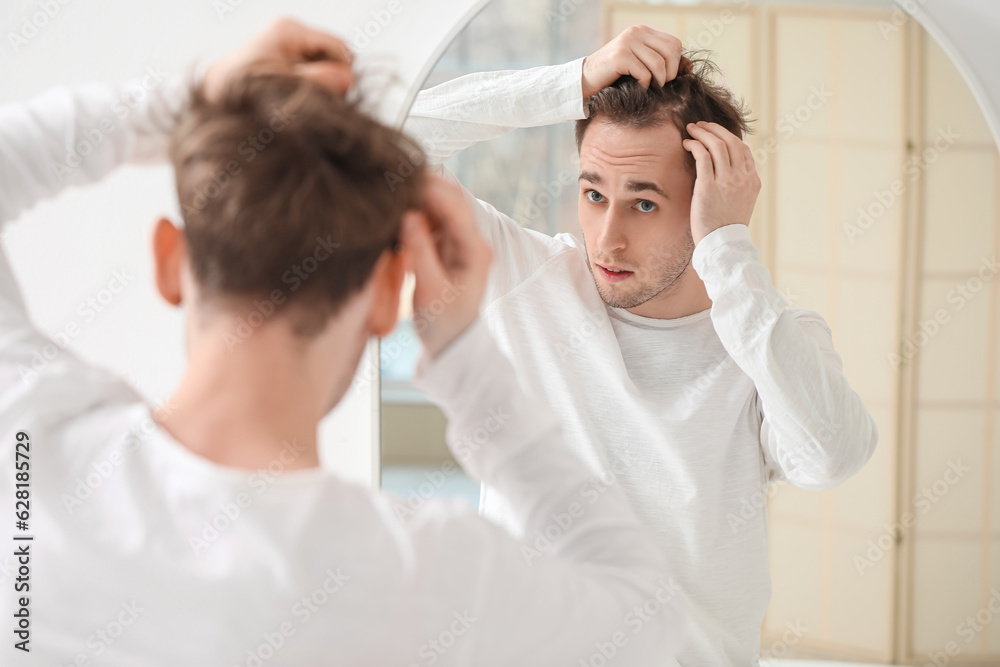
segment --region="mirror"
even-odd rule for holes
[[[878,447],[860,472],[830,490],[810,491],[782,481],[739,499],[726,513],[717,544],[738,544],[767,517],[766,556],[773,589],[762,624],[761,651],[763,658],[820,657],[883,664],[945,664],[1000,661],[1000,628],[991,622],[1000,608],[1000,428],[1000,295],[997,284],[1000,211],[996,197],[1000,160],[988,122],[961,73],[936,39],[897,6],[887,1],[739,2],[726,4],[495,0],[453,42],[424,85],[430,87],[468,73],[565,63],[589,54],[632,24],[644,24],[679,36],[686,46],[710,49],[721,70],[722,82],[746,100],[756,121],[749,139],[763,183],[749,233],[775,285],[791,308],[817,311],[828,324],[847,379],[878,427]],[[452,156],[446,165],[470,191],[526,227],[548,235],[581,233],[577,211],[579,162],[571,122],[517,130]],[[434,496],[457,496],[477,507],[481,490],[461,473],[444,447],[444,418],[408,384],[418,352],[407,319],[382,345],[382,486],[400,495],[402,511]],[[705,501],[697,488],[679,489],[659,515],[641,507],[651,524]],[[695,584],[707,597],[719,583],[700,577]],[[642,443],[634,443],[630,454],[641,460]],[[754,557],[741,550],[735,560]]]

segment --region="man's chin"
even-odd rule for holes
[[[632,290],[622,290],[603,283],[601,282],[599,278],[595,277],[595,285],[600,296],[606,305],[616,308],[625,309],[632,308],[642,304],[647,300],[643,298]]]

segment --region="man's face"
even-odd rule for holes
[[[579,216],[592,274],[601,297],[609,305],[621,308],[634,308],[655,298],[665,298],[689,266],[694,247],[690,226],[690,215],[694,177],[688,166],[689,154],[683,147],[680,131],[670,122],[641,129],[616,126],[598,117],[588,126],[580,146]]]

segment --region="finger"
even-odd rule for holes
[[[472,210],[460,186],[446,181],[438,175],[432,175],[428,180],[424,193],[424,209],[431,218],[432,227],[439,229],[443,235],[450,237],[462,245],[472,245],[482,240],[473,218]]]
[[[478,259],[480,246],[485,244],[476,227],[471,207],[465,198],[462,188],[456,184],[449,183],[440,177],[433,175],[428,181],[424,194],[423,207],[430,218],[432,228],[440,233],[446,267],[451,260],[461,265]]]
[[[635,78],[644,89],[648,89],[649,85],[653,78],[653,75],[649,67],[636,55],[633,49],[625,63],[624,72],[619,68],[619,74],[627,74]]]
[[[687,75],[692,73],[694,69],[694,63],[688,58],[682,56],[679,61],[678,71],[678,75]]]
[[[696,139],[702,143],[708,150],[711,153],[715,176],[722,179],[732,168],[728,149],[726,143],[715,134],[707,129],[704,122],[700,122],[697,124],[689,124],[688,131],[692,138]]]
[[[666,81],[670,81],[677,77],[678,73],[681,72],[681,65],[685,59],[682,56],[682,46],[680,40],[673,36],[667,33],[655,30],[651,30],[647,44],[663,57],[666,64]]]
[[[703,182],[715,179],[714,166],[711,154],[704,145],[699,140],[691,139],[687,139],[682,142],[683,147],[694,155],[696,163],[696,178]]]
[[[298,63],[293,68],[296,74],[312,80],[337,93],[346,93],[354,83],[354,75],[349,65],[342,63],[325,62],[314,62]]]
[[[733,168],[743,170],[745,167],[745,160],[743,152],[746,145],[740,138],[722,126],[713,122],[709,122],[704,125],[705,128],[725,143],[730,157],[730,163]]]
[[[744,144],[744,151],[743,149],[746,169],[748,174],[756,174],[757,172],[755,159],[752,148],[744,142],[740,142]]]
[[[413,271],[418,287],[434,289],[446,280],[447,274],[431,235],[428,221],[424,213],[417,211],[408,211],[403,217],[401,226],[400,243],[408,252],[410,265]]]
[[[645,44],[639,43],[632,46],[633,53],[643,64],[660,87],[666,84],[668,80],[668,63],[662,54]]]
[[[346,43],[329,33],[314,29],[294,21],[287,21],[285,30],[282,34],[280,45],[286,54],[308,61],[327,60],[349,64],[353,63],[354,57],[353,53]]]

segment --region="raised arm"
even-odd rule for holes
[[[26,102],[0,107],[0,238],[6,225],[39,201],[52,197],[68,186],[95,183],[124,162],[151,162],[164,154],[172,117],[184,99],[185,81],[153,70],[132,86],[92,85],[53,89]],[[70,377],[94,378],[86,364],[73,354],[50,355],[56,344],[33,325],[4,248],[0,248],[0,402],[16,412],[25,392],[36,391],[45,386],[35,381],[40,372],[61,373],[61,387],[71,386]],[[89,399],[97,400],[98,387],[91,382]],[[37,364],[42,355],[51,363]],[[110,392],[112,384],[100,385]]]
[[[190,85],[204,78],[206,93],[211,96],[248,65],[268,61],[321,81],[325,84],[344,91],[351,84],[350,54],[340,40],[284,18],[209,68],[197,66],[183,75],[169,75],[151,66],[142,78],[123,86],[99,84],[55,88],[27,102],[0,106],[0,227],[41,200],[51,197],[70,185],[84,185],[96,182],[124,163],[153,163],[165,160],[168,141],[178,115],[186,101]]]
[[[759,263],[759,252],[752,243],[747,226],[760,185],[750,148],[722,127],[711,123],[703,127],[689,126],[691,137],[684,146],[694,154],[698,167],[691,213],[692,235],[697,244],[691,262],[712,300],[712,322],[728,353],[755,384],[763,417],[761,436],[764,457],[772,478],[785,479],[802,488],[821,490],[838,485],[859,471],[872,455],[877,441],[877,426],[846,378],[828,326],[818,314],[803,310],[793,311],[772,283],[767,269]]]
[[[516,128],[541,126],[585,117],[582,89],[583,57],[561,65],[537,67],[525,70],[508,70],[476,73],[462,76],[419,92],[404,124],[403,131],[418,141],[427,154],[428,164],[438,165],[475,143],[496,138]]]
[[[801,488],[821,490],[836,486],[856,474],[872,455],[877,441],[877,427],[858,395],[852,390],[844,374],[841,359],[834,347],[830,329],[821,316],[809,310],[791,309],[771,281],[769,271],[758,262],[759,254],[744,225],[728,225],[708,234],[696,248],[692,262],[713,301],[711,318],[722,342],[736,363],[754,381],[763,415],[761,442],[771,481],[784,479]]]
[[[57,87],[26,102],[0,106],[0,239],[5,225],[40,201],[54,196],[68,186],[95,183],[124,163],[156,163],[165,159],[170,134],[180,111],[186,103],[190,84],[202,80],[210,97],[249,64],[266,60],[343,91],[351,82],[349,53],[338,39],[288,20],[281,20],[209,68],[200,67],[172,76],[150,67],[143,78],[124,86],[92,84],[73,87]],[[51,341],[30,323],[24,301],[4,251],[0,251],[0,404],[13,405],[13,399],[3,392],[18,392],[35,373],[34,359]],[[84,373],[88,370],[72,354],[59,359]]]
[[[561,65],[477,73],[460,77],[419,92],[402,129],[421,144],[428,156],[429,164],[436,165],[476,143],[496,138],[515,128],[533,127],[586,118],[586,99],[624,75],[631,75],[646,87],[654,79],[661,85],[675,77],[682,64],[680,42],[674,36],[643,26],[632,26],[591,55]]]
[[[150,162],[165,155],[166,142],[174,117],[183,101],[184,79],[170,76],[152,68],[145,77],[129,86],[87,85],[73,88],[57,87],[24,103],[0,106],[0,225],[12,220],[37,202],[55,195],[68,186],[97,182],[119,165],[128,162]]]
[[[403,131],[417,141],[425,152],[432,171],[460,186],[475,213],[477,229],[503,259],[494,266],[484,302],[488,304],[524,280],[553,254],[565,249],[564,245],[542,234],[529,230],[510,216],[475,196],[442,164],[450,157],[476,143],[496,138],[515,128],[539,126],[583,117],[582,76],[584,57],[562,65],[478,73],[462,76],[419,93],[404,124]]]

